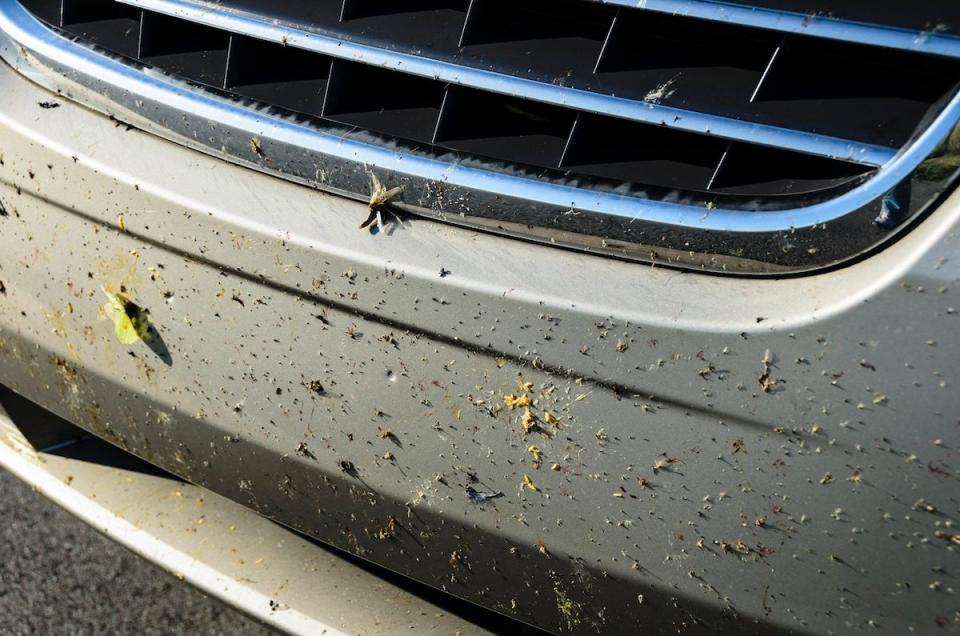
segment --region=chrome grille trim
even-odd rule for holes
[[[834,159],[847,160],[871,166],[882,166],[896,155],[896,149],[769,125],[738,120],[720,116],[546,83],[482,69],[375,47],[321,34],[304,31],[255,16],[233,11],[199,0],[117,0],[122,3],[227,31],[339,58],[505,95],[521,95],[527,99],[593,113],[681,130]]]
[[[732,3],[707,0],[597,0],[602,3],[667,14],[755,27],[787,33],[792,33],[841,41],[858,43],[956,58],[960,56],[960,37],[935,32],[907,30],[873,24],[836,19],[823,16],[809,15]]]
[[[876,172],[876,176],[834,199],[805,207],[760,212],[713,208],[580,188],[426,157],[311,127],[236,103],[160,73],[137,67],[53,32],[14,0],[0,0],[0,56],[34,81],[158,135],[233,162],[359,200],[367,200],[368,171],[375,168],[383,180],[406,185],[400,208],[417,214],[494,231],[507,231],[494,221],[502,208],[523,209],[527,217],[504,220],[502,226],[528,230],[526,237],[558,245],[585,246],[564,239],[564,228],[530,229],[530,217],[557,219],[569,214],[590,222],[611,218],[628,219],[631,227],[647,229],[649,236],[680,232],[672,248],[650,242],[632,246],[598,241],[587,250],[685,267],[756,275],[806,272],[838,264],[860,255],[903,230],[908,221],[882,231],[882,238],[861,239],[854,233],[850,241],[867,241],[841,253],[814,249],[778,263],[776,254],[796,246],[815,245],[831,222],[866,231],[876,227],[881,198],[911,179],[921,162],[931,155],[960,120],[960,95],[955,95],[923,133]],[[909,207],[913,219],[939,201],[941,191]],[[250,151],[250,139],[257,136],[264,153],[259,157]],[[445,197],[435,196],[438,188],[446,192]]]

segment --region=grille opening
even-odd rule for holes
[[[901,52],[881,50],[856,44],[788,38],[757,93],[754,105],[765,121],[871,143],[898,147],[908,141],[932,104],[953,88],[959,76],[956,62],[930,56],[906,56]]]
[[[232,9],[236,9],[260,15],[269,15],[290,24],[312,28],[317,27],[328,29],[337,24],[341,17],[344,0],[225,0],[216,4]]]
[[[457,49],[469,5],[469,0],[409,0],[402,2],[395,0],[344,0],[341,27],[391,46],[404,43],[412,47],[453,52]]]
[[[139,20],[140,9],[132,6],[119,3],[114,0],[63,0],[62,5],[62,26],[67,26],[100,21],[111,20],[121,18],[131,18]]]
[[[436,81],[414,77],[401,73],[357,63],[333,60],[322,116],[341,123],[360,127],[384,134],[427,143],[432,141],[443,98],[444,84]]]
[[[870,174],[871,169],[861,165],[840,162],[813,156],[786,152],[778,149],[735,143],[730,145],[710,184],[710,191],[727,194],[763,196],[778,196],[804,193],[841,186],[856,178]]]
[[[436,134],[435,143],[456,150],[503,160],[551,168],[558,166],[575,117],[571,111],[522,99],[501,96],[461,87],[452,86],[448,89]]]
[[[171,74],[214,87],[223,88],[230,35],[223,31],[159,14],[144,12],[142,26],[139,59],[145,63],[161,69]]]
[[[32,13],[38,18],[50,24],[57,26],[62,26],[61,12],[62,0],[25,0],[21,3]]]
[[[637,182],[658,186],[690,190],[705,190],[727,146],[724,140],[706,137],[660,127],[636,124],[611,118],[583,114],[578,118],[562,161],[562,167],[579,173],[629,182]]]
[[[905,29],[943,33],[957,33],[960,24],[943,20],[948,16],[955,16],[958,6],[956,0],[925,0],[921,2],[907,2],[903,0],[870,0],[866,3],[862,0],[737,0],[737,4],[792,12],[807,16],[825,16],[836,19],[889,25]]]
[[[546,41],[571,39],[581,41],[603,43],[616,10],[575,0],[473,0],[464,30],[462,42],[463,46],[503,42],[517,42]]]
[[[103,47],[128,56],[136,56],[138,52],[141,11],[136,7],[120,4],[111,0],[65,0],[62,5],[62,25],[86,40]]]
[[[596,73],[603,82],[622,91],[641,96],[662,86],[669,87],[659,98],[662,103],[690,104],[702,107],[715,103],[747,103],[758,85],[779,43],[779,36],[754,30],[695,20],[685,20],[663,15],[622,10],[617,16],[596,67]]]
[[[451,11],[458,14],[461,19],[466,13],[469,6],[469,0],[408,0],[401,2],[394,0],[344,0],[341,21],[363,18],[414,13],[415,14],[438,11]]]
[[[562,75],[588,74],[592,72],[616,11],[612,7],[575,0],[473,0],[464,28],[461,42],[465,54],[501,64],[524,66],[531,65],[530,73]]]
[[[321,116],[331,62],[330,58],[285,46],[244,36],[234,35],[232,40],[225,84],[226,89],[241,96],[275,105],[292,111],[313,116]]]

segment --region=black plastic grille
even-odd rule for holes
[[[230,46],[230,63],[226,76],[225,87],[228,91],[251,99],[272,104],[291,111],[316,114],[322,112],[324,95],[330,74],[329,60],[308,52],[288,47],[282,47],[263,41],[234,34]]]
[[[219,4],[281,19],[321,33],[334,33],[400,50],[609,95],[643,100],[652,94],[662,104],[884,146],[903,146],[931,106],[960,80],[957,62],[926,55],[799,36],[785,36],[777,32],[623,8],[582,0],[474,0],[469,4],[460,0],[346,0],[341,17],[341,0],[320,0],[313,2],[250,0],[225,0]],[[761,89],[768,83],[790,87],[790,91],[768,92]],[[960,15],[960,3],[954,3],[937,15]],[[858,86],[853,105],[847,83]]]
[[[517,98],[510,98],[461,87],[451,87],[446,93],[443,110],[436,133],[436,142],[446,147],[483,156],[496,156],[512,162],[541,166],[559,165],[576,117],[570,110]]]
[[[136,57],[139,53],[141,12],[133,7],[111,2],[94,2],[86,3],[63,3],[62,20],[64,28],[84,39],[91,41],[125,56]],[[52,6],[60,3],[43,2]]]
[[[901,148],[955,88],[960,74],[956,60],[691,19],[578,0],[320,0],[314,2],[250,0],[225,0],[216,6],[249,11],[311,31],[557,85],[893,149]],[[92,43],[186,80],[330,123],[370,131],[428,151],[455,151],[523,170],[546,171],[586,187],[594,180],[718,195],[777,197],[813,193],[851,184],[872,171],[871,165],[717,137],[708,130],[693,132],[612,117],[456,85],[256,39],[106,0],[26,0],[22,3],[47,22]]]
[[[768,123],[894,147],[899,147],[907,142],[932,106],[947,94],[960,78],[960,69],[955,61],[908,54],[902,52],[837,42],[825,46],[818,39],[785,39],[753,101],[754,112]]]
[[[563,160],[564,165],[577,172],[616,180],[629,181],[629,175],[640,173],[659,184],[685,189],[694,186],[705,190],[722,157],[727,143],[720,139],[638,124],[628,124],[612,118],[586,115],[579,118]]]

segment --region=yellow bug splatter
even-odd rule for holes
[[[539,464],[541,460],[542,452],[536,445],[530,445],[527,450],[533,457],[535,463]]]
[[[149,326],[148,312],[120,293],[112,293],[102,287],[103,291],[109,301],[103,305],[103,312],[113,322],[117,339],[123,344],[130,345],[149,336]]]
[[[537,420],[535,415],[529,408],[525,408],[525,411],[521,419],[521,424],[525,433],[529,433],[537,428]]]
[[[521,483],[521,488],[525,487],[531,491],[535,492],[539,490],[538,486],[530,479],[528,475],[525,474]]]
[[[544,412],[544,421],[548,424],[556,428],[559,428],[561,424],[560,420],[549,412]]]
[[[522,395],[518,397],[511,394],[504,396],[503,400],[505,405],[512,410],[519,407],[528,407],[532,405],[532,398],[528,395]]]

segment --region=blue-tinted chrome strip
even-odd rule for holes
[[[736,24],[784,32],[926,53],[951,57],[960,57],[960,37],[933,32],[920,32],[874,24],[840,20],[824,16],[803,14],[708,0],[598,0],[608,4],[681,16]]]
[[[320,34],[295,29],[255,15],[226,10],[217,5],[195,0],[118,0],[124,3],[216,28],[331,56],[506,95],[519,95],[532,100],[625,119],[820,156],[848,160],[872,166],[881,166],[895,156],[895,149],[767,125],[748,122],[636,100],[571,88],[356,43]]]

